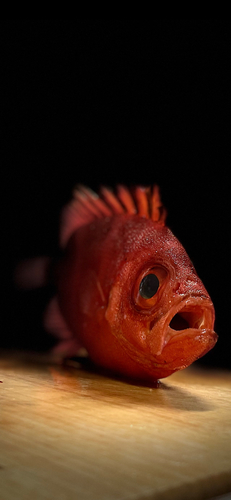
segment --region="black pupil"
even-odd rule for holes
[[[159,286],[159,281],[156,275],[154,274],[149,274],[142,279],[139,290],[141,296],[145,299],[149,299],[155,295],[158,290]]]

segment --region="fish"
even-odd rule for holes
[[[85,186],[79,185],[74,188],[72,199],[64,208],[61,214],[60,233],[60,246],[62,256],[55,270],[55,277],[57,293],[48,306],[44,319],[45,328],[59,339],[54,352],[64,358],[75,356],[84,349],[94,364],[114,374],[132,379],[152,381],[164,378],[177,371],[185,368],[213,348],[218,338],[214,330],[215,313],[212,301],[184,248],[166,224],[167,211],[161,200],[160,191],[158,185],[127,187],[119,184],[115,190],[102,186],[98,194]],[[39,263],[37,259],[36,272],[38,276]],[[28,271],[28,276],[33,275],[33,271]],[[45,259],[46,269],[50,266]]]

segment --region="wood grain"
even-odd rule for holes
[[[231,490],[231,374],[190,368],[165,379],[158,389],[135,385],[81,369],[78,364],[64,368],[23,356],[12,356],[1,354],[0,369],[0,400],[1,404],[0,443],[0,498],[4,500],[43,500],[47,499],[64,500],[162,500],[207,499]]]

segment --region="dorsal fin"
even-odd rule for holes
[[[117,185],[116,194],[108,187],[102,186],[99,195],[86,186],[81,185],[77,185],[73,192],[73,199],[64,208],[61,215],[60,240],[60,245],[63,248],[75,230],[82,226],[90,223],[99,218],[112,216],[127,213],[132,215],[136,214],[150,219],[164,226],[167,213],[161,201],[159,188],[156,184],[152,187],[147,187],[137,186],[133,188],[129,188],[123,185]]]

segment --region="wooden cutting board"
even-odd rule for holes
[[[163,380],[159,388],[139,386],[81,369],[78,364],[64,368],[22,355],[14,356],[2,353],[0,364],[0,470],[0,500],[7,500],[143,500],[164,500],[207,499],[231,490],[231,373],[201,370],[190,368]]]

